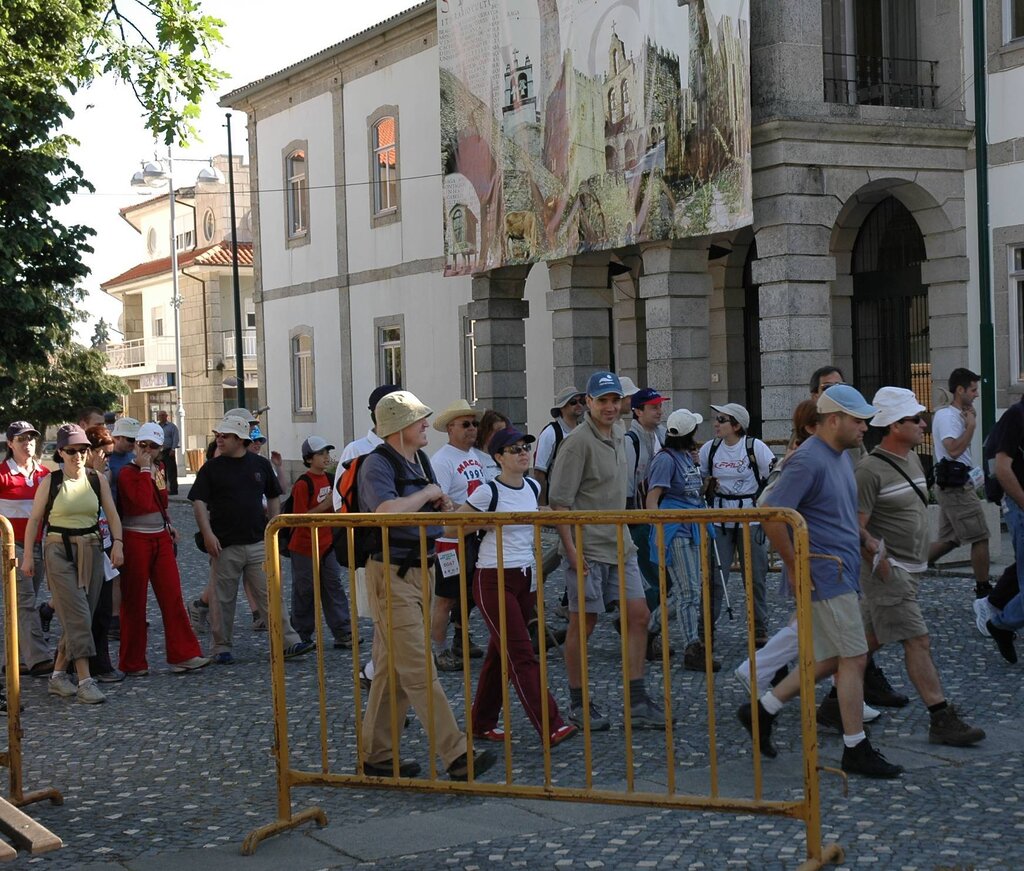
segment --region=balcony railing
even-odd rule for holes
[[[165,336],[145,339],[135,339],[117,344],[106,345],[107,369],[111,371],[138,370],[143,371],[155,371],[162,366],[174,366],[174,338]]]
[[[872,105],[911,108],[936,109],[936,92],[935,75],[936,61],[823,52],[824,80],[824,98],[825,102],[852,105]]]
[[[247,329],[242,331],[242,348],[243,358],[255,358],[257,353],[256,329]],[[223,336],[223,355],[225,360],[233,360],[235,355],[235,332],[233,331],[226,331]]]

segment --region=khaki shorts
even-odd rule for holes
[[[815,661],[819,662],[837,657],[848,658],[866,654],[868,649],[857,594],[847,593],[830,599],[819,601],[812,601],[812,620]]]
[[[899,642],[929,634],[918,601],[918,576],[892,565],[889,580],[883,581],[874,574],[869,578],[862,575],[861,582],[863,597],[860,603],[865,632],[874,635],[881,644]]]
[[[618,565],[588,560],[590,570],[584,577],[584,589],[585,599],[584,608],[580,609],[578,598],[578,581],[575,572],[566,571],[566,580],[569,608],[571,612],[578,613],[582,610],[588,613],[605,613],[606,605],[619,600]],[[632,554],[624,559],[625,577],[625,591],[627,600],[640,599],[645,600],[645,591],[636,555]]]
[[[989,538],[989,531],[982,504],[975,491],[967,488],[947,489],[936,488],[936,496],[940,509],[940,522],[937,542],[953,542],[959,545],[984,541]]]

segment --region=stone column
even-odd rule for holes
[[[482,408],[493,408],[507,415],[516,426],[524,426],[527,418],[527,391],[525,337],[525,320],[529,313],[529,304],[524,298],[526,278],[530,267],[502,267],[472,278],[472,300],[468,309],[469,317],[474,320],[474,335],[476,359],[477,405]]]
[[[614,362],[617,374],[630,376],[639,387],[647,385],[646,322],[643,303],[639,294],[639,281],[636,277],[640,271],[640,255],[626,256],[619,254],[624,266],[630,267],[631,272],[618,275],[612,281],[613,304],[612,309],[615,326],[616,353]]]
[[[554,391],[572,384],[585,391],[587,381],[593,372],[611,368],[611,354],[610,314],[612,296],[608,286],[609,254],[586,254],[551,262],[548,267],[550,287],[547,297],[547,309],[552,312],[552,329],[554,376]]]
[[[644,274],[640,280],[640,292],[645,304],[647,332],[647,385],[669,396],[672,409],[687,408],[708,418],[710,372],[709,351],[709,309],[712,281],[708,268],[708,241],[685,240],[650,243],[642,247]],[[707,426],[702,426],[700,434],[711,431]]]
[[[834,259],[828,252],[828,226],[821,224],[778,223],[758,230],[756,235],[759,259],[752,264],[754,282],[760,285],[763,435],[767,439],[784,439],[790,434],[792,410],[798,402],[807,397],[809,376],[817,368],[832,361],[831,291],[836,272]]]

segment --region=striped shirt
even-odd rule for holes
[[[927,486],[923,469],[916,454],[911,451],[904,457],[879,449],[885,456],[900,467],[913,482],[914,486],[898,471],[881,459],[868,455],[859,462],[855,472],[858,496],[858,512],[869,515],[867,527],[872,536],[883,539],[891,562],[913,574],[926,571],[929,545],[928,510],[915,490],[914,485],[923,494],[927,494]]]
[[[27,473],[19,468],[13,457],[0,464],[0,515],[7,517],[11,522],[16,539],[19,543],[23,541],[34,498],[40,481],[49,474],[49,470],[37,463],[34,459],[30,459],[30,468]],[[41,540],[42,534],[41,524],[37,534],[37,540]]]

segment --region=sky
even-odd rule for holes
[[[146,257],[143,238],[119,216],[119,210],[147,196],[130,187],[130,178],[144,160],[168,153],[165,146],[156,143],[145,128],[141,110],[129,87],[105,76],[72,98],[75,116],[63,130],[80,141],[71,154],[95,189],[93,194],[82,192],[57,213],[65,224],[82,223],[98,231],[91,241],[95,252],[83,256],[92,273],[82,284],[90,292],[85,305],[87,319],[78,329],[78,338],[86,343],[100,317],[115,325],[121,307],[98,286]],[[287,15],[288,6],[280,0],[202,0],[203,11],[224,21],[224,42],[218,49],[212,63],[230,74],[204,101],[198,125],[202,139],[186,149],[173,148],[175,186],[189,186],[204,163],[187,161],[182,158],[204,160],[227,151],[225,109],[216,105],[220,96],[280,70],[412,6],[420,0],[309,0],[302,4],[300,17]],[[234,153],[248,159],[245,114],[232,112],[232,144]],[[111,342],[121,338],[112,330]]]

